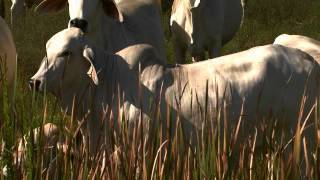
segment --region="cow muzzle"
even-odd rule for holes
[[[70,20],[69,25],[69,27],[75,27],[80,29],[84,32],[85,32],[87,31],[88,23],[86,20],[82,19],[75,18],[75,19]]]
[[[40,89],[41,81],[39,80],[35,80],[31,79],[29,82],[29,88],[32,90],[39,91]]]

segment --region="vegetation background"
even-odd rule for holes
[[[36,72],[45,53],[45,44],[48,39],[57,32],[67,27],[69,18],[67,8],[57,14],[41,15],[34,13],[32,9],[28,10],[19,24],[15,26],[11,26],[18,53],[18,73],[17,100],[15,111],[15,116],[16,122],[11,122],[2,131],[2,135],[8,134],[12,139],[11,145],[14,145],[17,137],[31,129],[39,126],[43,121],[44,109],[47,107],[49,113],[55,114],[55,111],[60,111],[53,97],[48,97],[49,101],[48,107],[44,105],[44,100],[35,98],[35,95],[28,88],[28,79]],[[277,36],[284,33],[291,34],[298,34],[308,36],[320,40],[320,0],[246,0],[245,14],[242,26],[234,39],[227,44],[223,49],[223,54],[228,54],[238,52],[256,46],[268,44],[272,43]],[[162,0],[162,16],[163,26],[165,30],[168,59],[169,62],[173,63],[173,51],[170,39],[169,22],[172,1],[168,1]],[[6,0],[6,21],[10,26],[10,10],[11,2]],[[54,115],[46,120],[54,122],[58,121],[59,117]]]

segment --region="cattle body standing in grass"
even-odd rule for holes
[[[33,129],[33,138],[31,138],[31,132],[28,133],[21,138],[18,139],[18,144],[17,151],[13,153],[14,159],[14,164],[17,166],[22,166],[24,165],[27,158],[27,147],[29,143],[32,143],[28,140],[32,139],[33,143],[36,148],[34,148],[35,150],[38,149],[38,150],[43,148],[44,155],[42,156],[45,157],[43,164],[44,163],[44,168],[49,168],[50,165],[54,164],[52,162],[56,155],[56,149],[58,145],[59,147],[64,144],[63,143],[59,141],[59,131],[58,127],[54,124],[50,123],[47,123],[43,125],[41,129],[40,128],[40,127]],[[39,148],[41,144],[43,147]]]
[[[299,49],[307,53],[313,57],[319,64],[320,62],[320,42],[316,40],[305,36],[297,35],[292,35],[282,34],[275,39],[274,44],[278,44],[289,47]]]
[[[92,41],[109,52],[116,52],[130,45],[141,43],[146,43],[154,46],[162,61],[166,62],[166,57],[164,41],[164,35],[157,1],[153,0],[121,0],[116,3],[112,0],[69,0],[69,13],[70,17],[69,26],[79,28],[86,32]],[[67,0],[45,0],[37,7],[37,11],[46,13],[59,11],[61,9],[67,4]]]
[[[20,19],[25,16],[27,7],[28,8],[30,8],[35,4],[39,3],[40,0],[11,0],[12,4],[10,10],[11,8],[11,23],[16,24],[19,20]]]
[[[10,100],[13,94],[14,88],[16,69],[16,58],[17,56],[16,49],[12,34],[9,27],[8,26],[4,20],[0,16],[0,57],[1,55],[0,62],[0,77],[1,75],[0,84],[0,94],[1,99],[3,97],[4,87],[6,87]],[[0,111],[3,111],[2,107],[3,103],[0,103]],[[5,86],[3,85],[6,84]]]
[[[21,17],[25,16],[26,12],[24,11],[26,11],[25,2],[24,0],[11,0],[12,4],[10,10],[11,8],[11,22],[12,24],[18,21]]]
[[[27,133],[22,137],[18,139],[17,149],[13,153],[14,165],[19,169],[26,166],[27,160],[30,159],[32,154],[36,154],[42,157],[41,160],[41,165],[42,171],[41,169],[42,178],[46,178],[47,176],[51,177],[55,174],[56,168],[57,170],[56,164],[58,152],[67,153],[68,149],[68,145],[66,141],[65,137],[60,130],[58,126],[52,123],[45,123],[41,127],[35,128]],[[30,151],[32,149],[31,153],[27,153],[28,147]],[[74,151],[69,150],[73,153]]]
[[[189,51],[194,61],[204,60],[206,51],[208,52],[210,58],[219,57],[222,46],[228,42],[234,37],[240,26],[243,16],[243,8],[240,0],[175,0],[172,7],[170,22],[170,27],[172,34],[172,40],[174,45],[176,62],[181,63],[185,63],[186,59],[186,52]]]
[[[80,30],[76,28],[71,28],[60,32],[53,36],[47,43],[47,55],[44,59],[37,73],[31,78],[30,85],[41,91],[45,89],[52,93],[59,99],[63,110],[70,114],[75,103],[77,120],[81,121],[85,118],[82,132],[85,137],[90,137],[90,153],[95,152],[100,134],[97,130],[101,128],[102,122],[110,122],[111,113],[116,127],[118,120],[126,120],[131,123],[137,122],[142,111],[146,130],[148,123],[156,118],[152,115],[155,110],[153,104],[160,104],[160,118],[165,121],[168,109],[172,115],[172,121],[178,113],[183,126],[186,138],[195,142],[195,132],[200,129],[205,120],[204,113],[205,109],[211,117],[215,117],[217,108],[226,105],[229,124],[235,124],[240,114],[242,103],[244,107],[243,116],[247,134],[250,127],[257,125],[259,118],[255,119],[259,115],[264,117],[272,115],[280,119],[289,134],[296,124],[301,101],[305,88],[308,96],[305,106],[306,112],[310,110],[318,91],[317,81],[319,74],[319,66],[312,57],[302,51],[277,45],[270,45],[253,48],[246,51],[214,59],[187,65],[182,65],[171,68],[165,66],[157,57],[153,48],[147,45],[139,45],[131,46],[120,51],[116,54],[107,53],[91,45]]]

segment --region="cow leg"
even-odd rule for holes
[[[175,52],[174,51],[175,57],[175,59],[176,63],[181,64],[185,64],[186,62],[186,53],[187,47],[181,45],[175,41],[172,43],[174,44],[174,48]]]
[[[215,58],[220,56],[222,44],[221,41],[221,39],[216,39],[218,40],[215,40],[213,44],[209,49],[209,58]]]
[[[192,60],[194,62],[198,62],[204,60],[205,60],[205,56],[204,51],[203,53],[195,55],[193,55]]]

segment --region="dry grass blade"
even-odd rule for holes
[[[249,175],[250,173],[249,178],[251,180],[253,179],[252,175],[253,169],[253,161],[255,148],[257,136],[257,130],[255,127],[255,132],[253,142],[250,153],[250,161],[249,170],[250,168],[249,172],[250,170]]]
[[[305,174],[309,177],[310,177],[310,169],[309,169],[310,167],[308,155],[307,145],[306,140],[307,139],[303,138],[304,155],[306,167],[305,172],[306,170]]]
[[[293,179],[293,177],[298,177],[298,172],[300,159],[301,147],[301,133],[300,135],[301,128],[300,121],[299,121],[297,126],[296,133],[294,139],[293,149],[292,158],[292,169],[290,175]]]
[[[243,100],[241,108],[240,114],[236,128],[236,130],[233,137],[232,136],[231,145],[230,154],[232,154],[232,152],[238,138],[238,134],[240,129],[241,121],[242,123],[242,118],[244,114],[244,104],[245,100]]]
[[[316,104],[314,104],[306,117],[302,126],[301,125],[300,134],[301,136],[303,132],[306,128],[306,125],[309,119],[310,119],[310,115],[311,116],[313,111],[315,110]]]
[[[157,164],[157,160],[160,153],[160,152],[164,146],[165,145],[168,143],[168,140],[165,140],[158,149],[158,150],[156,154],[152,168],[151,175],[150,179],[153,179],[156,165]]]

